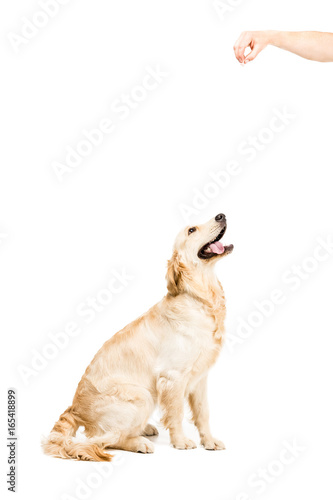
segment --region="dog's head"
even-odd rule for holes
[[[220,259],[233,251],[233,245],[223,245],[221,240],[226,231],[227,225],[225,214],[219,214],[214,218],[202,225],[185,227],[178,235],[175,242],[173,256],[168,262],[167,281],[167,286],[170,293],[174,295],[180,292],[186,281],[193,281],[194,276],[199,275],[209,267],[210,268]]]

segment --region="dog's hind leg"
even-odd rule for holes
[[[91,436],[94,441],[99,443],[103,448],[122,449],[128,451],[147,453],[152,453],[154,450],[152,443],[143,436],[156,434],[157,430],[147,422],[154,408],[155,404],[152,396],[147,389],[130,384],[119,384],[114,387],[112,396],[103,395],[104,406],[103,411],[98,417],[98,428],[103,431],[99,436]]]

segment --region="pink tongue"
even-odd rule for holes
[[[222,254],[224,251],[224,247],[220,241],[217,241],[217,242],[210,244],[210,248],[212,251],[213,252],[217,254]]]

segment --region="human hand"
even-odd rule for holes
[[[245,64],[253,60],[271,41],[271,31],[247,31],[242,33],[236,42],[233,48],[234,48],[235,56],[239,62]],[[248,47],[252,50],[245,57],[245,52]]]

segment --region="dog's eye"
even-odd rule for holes
[[[188,230],[188,234],[190,234],[196,231],[196,227],[192,227]]]

